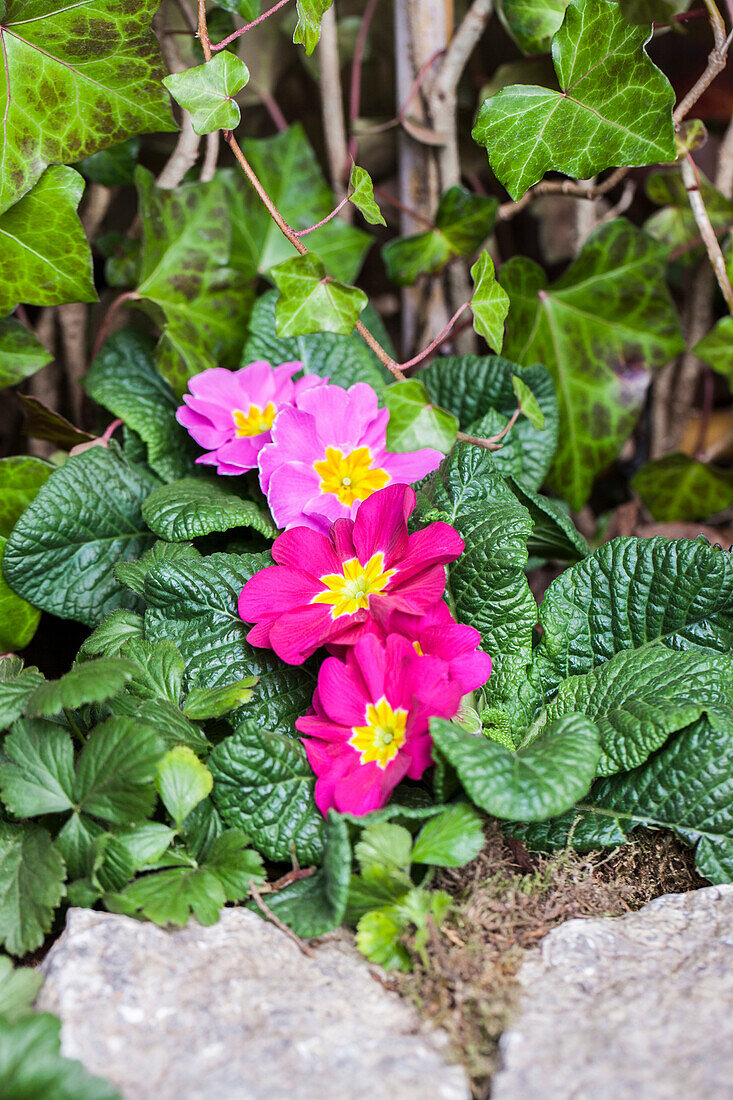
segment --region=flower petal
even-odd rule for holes
[[[367,498],[359,507],[354,523],[353,538],[359,560],[365,564],[374,553],[381,552],[385,555],[385,563],[388,567],[405,553],[408,545],[407,519],[415,507],[415,492],[406,485],[390,485]]]

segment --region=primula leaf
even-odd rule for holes
[[[75,666],[58,680],[44,682],[38,686],[29,699],[25,710],[29,717],[48,716],[59,714],[65,709],[75,709],[85,704],[102,702],[117,694],[135,674],[135,664],[120,657],[99,657]]]
[[[55,467],[40,459],[25,455],[20,455],[0,459],[0,536],[7,537],[16,523]]]
[[[155,784],[161,798],[178,830],[189,813],[210,794],[213,784],[212,774],[191,749],[185,746],[177,746],[166,753],[159,762]]]
[[[587,241],[579,257],[551,288],[542,269],[531,260],[516,257],[501,268],[500,280],[512,299],[505,341],[505,353],[524,365],[540,359],[550,371],[557,387],[560,404],[559,446],[550,483],[577,509],[587,500],[595,475],[616,457],[639,416],[650,379],[650,370],[663,365],[683,348],[677,316],[664,282],[665,248],[620,218],[598,228]]]
[[[0,823],[0,942],[10,954],[22,956],[40,946],[46,933],[50,928],[54,911],[64,895],[64,862],[54,847],[47,832],[38,826]]]
[[[163,561],[148,574],[144,591],[149,606],[145,618],[146,637],[154,641],[167,636],[177,645],[186,663],[186,682],[188,687],[213,687],[229,685],[253,675],[259,677],[253,700],[247,706],[247,716],[279,731],[291,733],[293,720],[303,713],[310,703],[314,684],[311,673],[301,668],[289,668],[267,650],[251,647],[246,640],[248,629],[237,613],[237,601],[242,588],[253,573],[270,562],[265,556],[215,554],[199,560]]]
[[[198,559],[202,556],[197,549],[190,542],[176,543],[171,543],[162,540],[156,542],[150,549],[146,551],[138,561],[120,563],[114,567],[115,576],[123,585],[139,595],[143,596],[146,577],[158,563],[165,560],[187,559]],[[89,639],[83,645],[88,645]]]
[[[147,447],[148,464],[164,481],[173,481],[195,471],[195,458],[199,452],[186,431],[174,418],[179,402],[168,383],[162,377],[154,364],[154,343],[146,336],[129,327],[115,333],[108,339],[94,361],[83,383],[86,391],[92,399],[102,405],[139,435]]]
[[[53,357],[28,328],[19,321],[10,316],[0,321],[0,388],[14,385],[27,378],[51,361]]]
[[[7,759],[0,768],[0,788],[4,804],[19,817],[30,817],[73,810],[74,804],[74,752],[72,740],[67,730],[50,722],[26,719],[17,722],[4,743],[4,753]]]
[[[293,38],[293,42],[304,45],[307,56],[312,54],[320,38],[320,22],[322,17],[331,6],[332,0],[297,0],[296,6],[298,17],[298,21]]]
[[[78,173],[69,167],[57,166],[48,169],[32,190],[0,216],[0,315],[5,314],[21,302],[37,305],[52,305],[73,301],[93,302],[97,298],[92,279],[91,252],[76,210],[84,190],[84,181]]]
[[[40,619],[40,612],[11,589],[0,572],[0,651],[9,652],[24,648],[33,638]],[[7,540],[0,536],[0,569]]]
[[[461,185],[455,185],[442,195],[435,218],[434,228],[416,235],[392,241],[383,247],[382,253],[389,278],[398,285],[410,285],[422,274],[431,274],[441,270],[450,259],[473,254],[489,235],[495,222],[499,202],[495,198],[468,193]]]
[[[60,1020],[49,1014],[36,1013],[16,1021],[5,1024],[0,1032],[0,1094],[7,1100],[28,1100],[42,1097],[55,1100],[121,1100],[119,1092],[108,1083],[87,1073],[80,1062],[61,1056]]]
[[[141,638],[143,634],[143,621],[142,616],[134,612],[119,609],[110,613],[85,641],[82,645],[77,656],[77,662],[81,662],[95,656],[115,657],[119,655],[123,645],[132,638]]]
[[[455,443],[458,421],[454,415],[431,403],[429,395],[424,385],[415,378],[388,386],[384,392],[384,405],[390,412],[386,440],[388,450],[394,452],[412,451],[427,447],[436,449],[447,454]]]
[[[136,597],[123,589],[113,576],[112,563],[137,557],[155,541],[142,520],[141,504],[158,482],[146,469],[129,463],[116,448],[97,447],[70,458],[50,477],[16,525],[6,546],[3,561],[3,575],[15,591],[35,606],[64,618],[72,618],[94,627],[113,607],[135,607]]]
[[[562,812],[587,793],[593,780],[601,753],[598,729],[591,719],[580,713],[567,713],[552,723],[526,748],[511,750],[493,740],[466,733],[443,719],[431,720],[431,731],[437,748],[455,768],[466,793],[476,805],[493,816],[516,821],[537,821]]]
[[[517,85],[505,88],[483,103],[473,130],[473,139],[486,147],[493,171],[515,200],[552,168],[577,178],[589,178],[610,165],[644,165],[676,159],[672,113],[675,96],[669,81],[647,56],[643,48],[650,36],[649,28],[631,27],[612,0],[573,0],[566,11],[562,26],[552,40],[552,56],[561,91],[533,85]]]
[[[327,274],[323,263],[311,254],[294,257],[271,269],[271,275],[281,293],[276,306],[276,330],[279,337],[303,335],[323,331],[346,335],[350,335],[368,299],[363,291],[331,279]]]
[[[230,684],[214,688],[194,688],[188,695],[183,706],[183,711],[186,716],[197,721],[223,717],[250,701],[253,695],[253,689],[258,681],[258,677],[248,677]]]
[[[163,74],[158,45],[149,24],[157,8],[157,0],[101,0],[93,6],[59,6],[48,0],[39,0],[31,8],[21,0],[9,0],[3,6],[1,42],[0,114],[5,118],[2,159],[4,170],[0,186],[0,210],[4,210],[32,187],[48,164],[74,161],[138,133],[176,129],[160,79]]]
[[[386,222],[374,197],[373,184],[370,175],[364,168],[352,163],[349,184],[350,191],[349,200],[360,212],[366,221],[371,224],[380,224],[386,227]]]
[[[17,1019],[32,1012],[32,1004],[43,982],[43,976],[31,967],[22,967],[14,968],[12,962],[6,956],[0,956],[0,1015],[6,1023],[12,1023]]]
[[[537,399],[545,419],[545,429],[536,431],[524,417],[519,419],[502,441],[502,448],[491,456],[490,465],[500,473],[511,476],[533,490],[539,488],[548,472],[557,446],[558,422],[558,404],[553,381],[545,367],[538,364],[521,369],[506,359],[496,356],[439,357],[420,373],[420,380],[427,388],[433,401],[457,416],[462,430],[474,435],[493,434],[488,429],[491,424],[497,432],[506,424],[516,408],[517,401],[512,382],[513,376],[519,376]]]
[[[292,883],[280,891],[268,897],[268,907],[299,936],[309,937],[322,935],[340,924],[344,918],[348,898],[351,863],[351,849],[347,824],[342,817],[331,809],[326,823],[323,867],[314,874]]]
[[[552,39],[561,26],[569,0],[501,0],[499,11],[502,21],[522,51],[528,54],[541,54],[549,51]]]
[[[548,663],[548,688],[558,684],[565,677],[590,671],[620,651],[639,648],[660,640],[673,650],[703,647],[723,654],[733,649],[733,555],[701,540],[674,540],[658,537],[646,539],[616,538],[551,582],[538,612],[544,633],[537,653]]]
[[[303,361],[304,371],[329,379],[333,383],[347,388],[358,381],[366,382],[380,394],[391,377],[359,335],[355,333],[347,337],[325,332],[286,339],[275,335],[275,307],[278,296],[276,290],[259,297],[252,314],[249,333],[242,359],[242,366],[258,359],[265,359],[274,365],[295,360]],[[368,304],[362,315],[365,325],[389,352],[393,350],[379,317]]]
[[[527,544],[529,555],[550,559],[574,562],[587,556],[590,551],[587,541],[575,527],[567,510],[559,501],[532,491],[509,476],[507,482],[520,503],[528,510],[532,521],[532,531]]]
[[[23,662],[19,657],[6,655],[0,658],[0,730],[8,727],[24,712],[27,701],[44,678],[36,667],[23,668]]]
[[[184,183],[172,190],[159,189],[150,173],[140,167],[136,174],[144,239],[138,295],[162,311],[166,324],[156,354],[159,369],[176,394],[184,392],[188,378],[210,366],[234,366],[238,360],[245,326],[253,300],[252,279],[256,271],[246,256],[234,249],[230,189],[226,179],[218,176],[208,183]]]
[[[212,753],[208,761],[215,781],[213,800],[225,823],[243,829],[267,858],[276,861],[289,861],[293,854],[302,865],[321,861],[324,843],[324,821],[314,802],[315,777],[300,742],[290,737],[261,729],[258,723],[245,720],[233,735],[225,739]]]
[[[160,487],[152,492],[143,505],[143,517],[153,532],[163,539],[173,542],[185,541],[215,532],[225,532],[235,528],[248,527],[269,538],[274,538],[278,532],[264,506],[240,496],[224,488],[215,480],[187,478]]]
[[[76,802],[86,813],[116,824],[133,824],[150,817],[156,797],[153,781],[162,751],[162,746],[154,730],[148,725],[123,717],[113,717],[94,729],[81,752],[77,765],[74,792]]]
[[[461,866],[475,858],[483,848],[485,840],[482,817],[468,803],[460,802],[449,807],[424,825],[415,841],[412,856],[413,862],[429,864],[435,866]]]
[[[205,64],[166,76],[162,81],[178,104],[190,113],[193,129],[198,134],[206,134],[221,129],[234,130],[240,121],[240,109],[234,97],[249,81],[249,71],[243,60],[225,50],[218,53]]]
[[[694,352],[717,372],[725,376],[733,388],[733,317],[728,316],[721,319],[707,335],[694,346]]]
[[[504,338],[504,325],[510,305],[510,299],[503,287],[496,280],[493,261],[489,253],[484,250],[470,270],[473,283],[473,291],[471,299],[474,330],[485,339],[491,349],[501,352]]]
[[[655,520],[665,522],[702,520],[733,505],[733,474],[716,469],[683,453],[675,452],[646,464],[631,478],[631,484]]]

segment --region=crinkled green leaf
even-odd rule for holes
[[[17,656],[3,656],[0,660],[0,729],[5,728],[13,723],[24,712],[27,701],[44,678],[36,667],[23,668],[23,661]]]
[[[412,451],[427,447],[435,449],[447,454],[455,443],[458,421],[454,415],[431,403],[430,396],[424,385],[415,378],[406,381],[398,382],[386,388],[384,392],[384,404],[390,414],[387,430],[387,449],[393,452]]]
[[[80,1062],[61,1056],[60,1020],[51,1014],[37,1013],[4,1025],[0,1032],[0,1092],[5,1100],[34,1100],[42,1097],[46,1100],[121,1100],[120,1095],[110,1084],[87,1073]]]
[[[119,655],[123,645],[130,639],[143,637],[143,617],[134,612],[119,609],[110,613],[85,641],[82,645],[77,656],[77,661],[80,662],[94,656],[115,657]]]
[[[270,538],[275,538],[277,531],[265,507],[222,487],[221,482],[202,478],[186,478],[160,487],[152,492],[143,505],[143,517],[153,532],[161,538],[173,542],[185,541],[215,532],[225,532],[234,528],[249,527]]]
[[[322,262],[313,255],[307,254],[291,258],[273,268],[270,273],[280,292],[276,307],[276,331],[278,336],[287,337],[326,331],[344,335],[350,335],[368,300],[366,294],[355,287],[338,282],[329,277]]]
[[[650,36],[650,29],[629,25],[613,0],[572,0],[551,46],[560,91],[532,85],[516,85],[502,90],[482,104],[473,132],[474,140],[486,147],[492,170],[516,200],[551,168],[585,180],[609,166],[644,165],[674,160],[676,155],[672,115],[675,94],[667,78],[651,61],[643,48]]]
[[[587,541],[574,525],[567,510],[560,501],[532,491],[509,476],[507,482],[521,504],[528,510],[532,523],[532,532],[528,540],[527,546],[529,555],[542,558],[573,562],[580,560],[588,555],[590,551]]]
[[[135,607],[137,600],[114,579],[112,564],[138,556],[155,541],[142,519],[141,503],[158,482],[146,469],[129,463],[115,447],[96,447],[70,458],[52,474],[17,523],[6,546],[3,561],[3,575],[17,593],[38,608],[95,627],[113,607]]]
[[[349,200],[360,212],[367,222],[371,224],[380,224],[386,227],[386,222],[374,197],[373,184],[369,173],[363,168],[352,162],[349,184],[350,191]]]
[[[727,378],[733,388],[733,317],[727,316],[719,320],[712,330],[700,341],[694,347],[695,354],[708,363],[713,369]]]
[[[33,1002],[43,982],[43,976],[31,967],[22,967],[14,968],[10,960],[4,956],[0,956],[0,1015],[7,1024],[31,1012]]]
[[[63,860],[55,849],[47,832],[36,825],[0,823],[0,942],[11,955],[22,956],[39,947],[50,928],[54,912],[64,894],[65,870]]]
[[[52,305],[75,301],[94,302],[97,297],[92,278],[91,251],[76,211],[84,189],[82,176],[69,167],[57,166],[47,169],[34,188],[0,216],[0,315],[7,313],[20,302],[38,305]]]
[[[250,701],[253,695],[253,689],[257,682],[257,677],[248,677],[233,683],[213,688],[194,688],[187,696],[183,706],[183,711],[187,717],[196,720],[203,720],[222,717]]]
[[[267,858],[272,860],[289,861],[293,853],[302,865],[321,861],[323,853],[324,821],[314,802],[315,777],[299,740],[261,728],[258,722],[244,721],[234,734],[219,744],[208,760],[215,781],[213,800],[225,823],[243,829]]]
[[[77,762],[74,792],[76,802],[86,813],[117,824],[134,824],[150,816],[156,799],[153,781],[162,751],[161,744],[154,729],[150,726],[122,717],[112,717],[91,732]]]
[[[4,742],[5,761],[0,768],[0,790],[4,804],[18,817],[30,817],[73,810],[74,804],[74,752],[72,740],[67,730],[53,723],[40,720],[25,719],[17,722]]]
[[[482,816],[467,803],[459,802],[452,805],[436,816],[427,821],[416,838],[412,854],[413,862],[439,866],[461,866],[475,858],[483,848],[485,841]]]
[[[194,807],[210,794],[213,784],[212,774],[191,749],[185,746],[177,746],[166,753],[158,763],[157,774],[155,782],[160,797],[178,829]]]
[[[559,445],[550,483],[577,509],[587,500],[595,475],[609,464],[618,454],[638,418],[650,380],[650,370],[663,365],[683,348],[678,319],[664,282],[666,249],[621,218],[599,227],[588,239],[577,259],[552,287],[539,265],[521,256],[502,266],[500,280],[510,296],[511,307],[506,329],[505,352],[519,363],[527,364],[539,359],[548,367],[556,384],[560,405]]]
[[[705,540],[616,538],[558,577],[548,588],[538,614],[544,634],[537,653],[548,662],[548,688],[569,676],[588,672],[621,651],[643,647],[660,640],[673,650],[701,647],[725,654],[733,649],[733,557],[729,552],[710,546]]]
[[[59,715],[64,709],[75,709],[85,704],[102,702],[118,693],[135,675],[135,664],[121,657],[98,657],[76,665],[59,679],[40,683],[30,697],[26,707],[26,714],[30,717]]]
[[[485,339],[489,347],[501,353],[504,337],[504,325],[510,306],[510,299],[503,287],[496,280],[493,261],[488,251],[483,251],[471,269],[471,275],[473,282],[473,290],[470,304],[473,316],[474,330]]]
[[[459,185],[454,185],[441,196],[433,228],[417,235],[391,241],[383,247],[382,253],[389,278],[398,285],[411,285],[420,275],[438,272],[453,258],[473,254],[492,231],[499,203],[495,198],[471,193]]]
[[[200,553],[190,542],[172,543],[161,540],[156,542],[150,549],[146,551],[138,561],[120,563],[114,567],[115,576],[123,585],[139,595],[143,595],[145,582],[147,575],[160,561],[182,559],[197,559],[201,557]],[[84,645],[88,645],[89,639]]]
[[[28,328],[15,318],[7,317],[0,321],[0,388],[14,385],[29,377],[51,361],[53,357]]]
[[[297,0],[296,5],[298,17],[298,21],[293,38],[293,42],[304,45],[307,56],[312,54],[320,38],[320,21],[324,14],[331,6],[332,0]]]
[[[198,450],[186,431],[174,418],[179,402],[169,385],[157,370],[154,360],[154,345],[151,339],[130,327],[115,333],[106,341],[84,380],[84,388],[91,398],[106,408],[140,436],[147,447],[148,464],[164,481],[173,481],[194,472]]]
[[[240,121],[240,109],[234,97],[249,81],[249,71],[245,63],[235,55],[225,50],[216,54],[205,64],[169,75],[162,81],[179,105],[189,112],[194,131],[198,134],[206,134],[221,129],[234,130]]]
[[[580,713],[566,713],[551,722],[535,740],[525,748],[513,750],[487,738],[466,733],[443,719],[431,720],[431,732],[438,749],[455,768],[465,792],[476,805],[493,816],[516,821],[537,821],[558,814],[569,808],[590,789],[601,753],[598,730],[593,720]]]
[[[645,464],[631,479],[630,483],[656,521],[679,521],[702,520],[733,505],[733,473],[716,469],[683,453],[675,452]]]
[[[21,649],[29,643],[35,634],[40,618],[40,612],[24,599],[17,595],[9,586],[0,572],[0,651],[9,652]],[[1,567],[7,539],[0,537],[0,567]]]
[[[499,11],[502,21],[522,51],[529,54],[540,54],[549,51],[552,39],[561,26],[569,0],[501,0]]]
[[[7,537],[20,516],[36,495],[38,491],[48,478],[54,467],[41,459],[26,455],[18,455],[0,459],[0,536]]]
[[[267,906],[298,935],[304,937],[319,936],[338,926],[344,918],[348,898],[351,864],[351,849],[346,821],[332,809],[326,822],[323,866],[313,875],[292,883],[280,891],[268,896]]]

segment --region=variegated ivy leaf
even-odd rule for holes
[[[323,331],[348,335],[352,332],[361,312],[369,301],[363,291],[331,279],[327,274],[323,263],[310,253],[288,260],[272,269],[271,275],[281,293],[276,306],[276,330],[279,337],[310,334]]]
[[[513,375],[511,380],[513,389],[517,399],[520,410],[524,414],[535,429],[541,431],[545,426],[545,419],[544,414],[536,398],[529,387],[518,376]]]
[[[471,269],[471,274],[474,284],[474,288],[471,303],[475,331],[484,338],[493,350],[501,353],[504,337],[504,323],[509,310],[510,301],[509,296],[501,285],[496,281],[494,265],[489,253],[484,251]]]
[[[662,72],[651,61],[643,50],[650,30],[627,23],[614,0],[574,0],[567,9],[563,23],[552,42],[552,54],[560,90],[531,85],[506,87],[482,104],[472,137],[487,149],[492,169],[515,200],[552,168],[577,178],[589,178],[608,166],[635,166],[675,160],[676,153],[672,117],[674,90]]]
[[[500,18],[522,51],[528,54],[541,54],[549,51],[552,39],[561,25],[569,0],[502,0],[499,10]]]
[[[379,224],[386,226],[385,220],[378,205],[374,199],[373,184],[369,172],[352,162],[349,184],[351,191],[349,200],[360,212],[367,222],[371,224]]]
[[[234,97],[249,81],[249,71],[245,63],[233,54],[224,50],[202,65],[167,77],[162,81],[178,104],[190,113],[194,132],[202,135],[221,129],[233,130],[240,121],[240,109]]]
[[[296,4],[298,20],[293,39],[294,43],[303,45],[308,55],[312,54],[320,38],[320,23],[324,14],[331,6],[332,0],[297,0]]]

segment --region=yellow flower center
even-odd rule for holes
[[[268,403],[264,410],[254,405],[250,406],[246,414],[238,409],[233,410],[232,414],[236,427],[236,437],[250,437],[262,434],[270,430],[277,412],[274,404]]]
[[[353,614],[359,610],[368,609],[370,595],[382,591],[396,571],[384,569],[384,556],[380,551],[371,557],[364,566],[355,557],[344,562],[342,573],[324,575],[319,578],[326,590],[314,596],[311,602],[332,605],[332,618]]]
[[[366,447],[360,447],[346,455],[334,448],[328,446],[325,459],[314,463],[314,469],[321,478],[321,490],[325,493],[333,493],[343,505],[350,507],[356,500],[363,501],[388,483],[389,477],[386,471],[380,468],[372,468],[370,450]]]
[[[362,764],[374,762],[383,770],[395,758],[406,739],[406,729],[407,711],[400,709],[394,710],[383,696],[376,704],[368,703],[366,713],[366,725],[353,728],[353,734],[348,743],[360,753]]]

